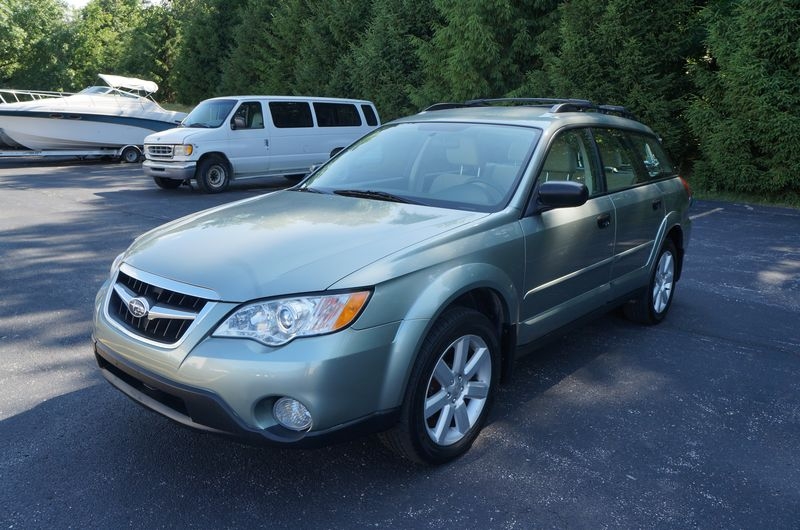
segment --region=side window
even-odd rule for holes
[[[370,126],[377,126],[378,122],[377,117],[371,105],[362,104],[361,108],[367,123]]]
[[[247,129],[263,129],[264,127],[261,103],[257,102],[244,102],[239,107],[234,114],[232,121],[232,125],[234,125],[236,130]]]
[[[586,129],[572,129],[559,134],[553,141],[550,146],[539,177],[542,182],[557,180],[563,180],[579,182],[585,184],[589,191],[589,195],[592,196],[600,192],[600,188],[597,184],[597,178],[591,162],[591,142]]]
[[[338,103],[325,103],[315,102],[313,104],[318,126],[323,127],[352,126],[360,126],[362,121],[354,104]]]
[[[634,149],[638,156],[638,160],[641,160],[649,180],[653,180],[675,176],[675,171],[673,166],[661,145],[655,138],[643,135],[632,133],[628,134]]]
[[[305,102],[269,102],[269,108],[273,123],[278,128],[294,128],[313,127],[313,123],[310,106]]]
[[[639,183],[646,182],[649,178],[641,159],[634,149],[633,145],[628,136],[624,131],[612,129],[593,129],[594,136],[599,152],[608,191],[612,192],[624,189]]]

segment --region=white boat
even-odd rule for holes
[[[36,97],[26,101],[22,100],[0,104],[0,140],[10,145],[16,144],[32,150],[115,148],[131,145],[141,146],[146,136],[154,132],[175,127],[185,117],[185,113],[165,110],[151,98],[158,89],[157,83],[140,79],[104,74],[98,75],[109,86],[93,86],[71,95],[52,97]]]

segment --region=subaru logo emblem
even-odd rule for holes
[[[150,310],[150,305],[146,298],[141,297],[137,297],[130,300],[127,305],[130,313],[136,318],[142,318],[147,316]]]

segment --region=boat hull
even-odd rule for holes
[[[119,116],[57,111],[36,111],[0,109],[0,127],[7,138],[20,145],[32,150],[59,149],[76,149],[106,147],[120,147],[128,145],[143,145],[144,138],[151,133],[175,127],[176,121],[165,121],[129,116]]]

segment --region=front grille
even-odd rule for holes
[[[165,344],[171,344],[180,340],[194,321],[186,319],[135,317],[129,310],[127,304],[113,288],[109,300],[108,313],[114,320],[135,334]],[[198,314],[206,304],[207,300],[190,295],[173,291],[143,282],[120,271],[118,275],[117,282],[136,294],[136,296],[147,298],[153,306],[157,305],[165,308]]]
[[[154,158],[172,158],[173,154],[173,146],[169,145],[146,145],[146,150],[148,155]]]

